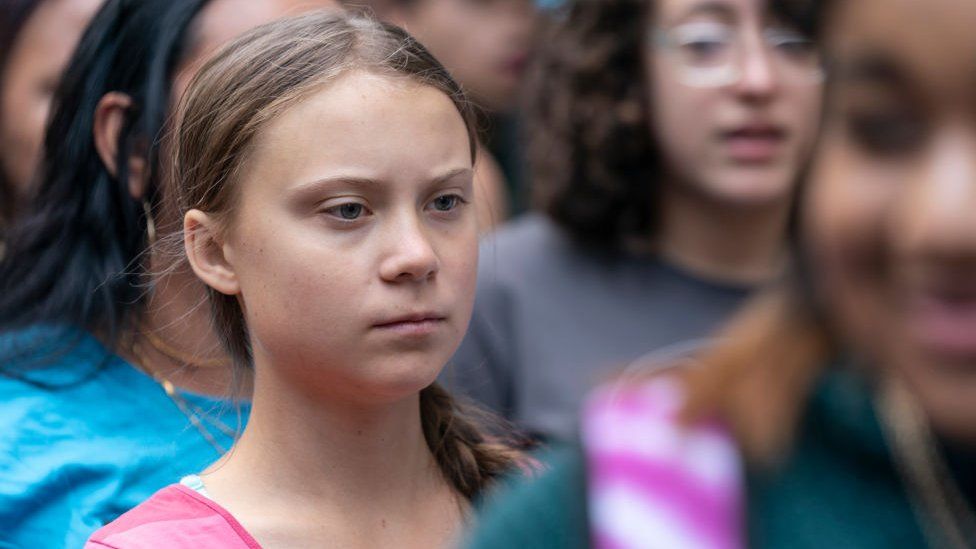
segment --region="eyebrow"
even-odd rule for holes
[[[715,15],[730,19],[735,18],[737,14],[734,8],[725,2],[711,0],[709,1],[699,2],[683,13],[679,19],[683,19],[696,15]]]
[[[858,55],[852,61],[837,63],[833,66],[837,80],[858,84],[878,84],[897,85],[904,84],[906,79],[904,74],[892,61],[882,54],[875,52]]]
[[[330,186],[340,184],[364,188],[379,187],[386,183],[382,180],[358,177],[340,176],[334,176],[298,184],[288,192],[299,199],[311,194],[315,194]],[[435,186],[443,184],[457,177],[464,175],[469,175],[473,176],[473,168],[456,168],[434,178],[426,183],[431,186]]]

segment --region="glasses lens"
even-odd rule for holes
[[[764,30],[764,40],[770,50],[773,54],[781,73],[785,79],[801,83],[821,80],[823,75],[821,60],[819,53],[814,43],[796,31],[788,28],[772,28]]]
[[[724,66],[732,62],[734,55],[734,34],[732,29],[726,25],[711,23],[688,23],[674,28],[670,31],[670,42],[682,65],[693,68],[712,68]]]

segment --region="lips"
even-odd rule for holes
[[[768,163],[778,157],[786,140],[787,134],[786,130],[779,125],[760,123],[741,125],[740,126],[721,132],[721,140],[730,158],[735,162],[754,164]]]
[[[976,360],[976,286],[970,285],[944,285],[927,289],[912,299],[910,307],[910,327],[914,336],[923,348],[940,355],[969,361]]]
[[[373,328],[381,331],[406,336],[426,336],[436,331],[446,323],[447,316],[434,312],[417,312],[385,318],[380,321],[373,324]]]

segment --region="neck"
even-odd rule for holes
[[[277,379],[272,368],[257,368],[251,416],[242,437],[228,455],[202,475],[209,492],[236,517],[259,540],[287,539],[293,542],[355,540],[366,546],[387,544],[383,537],[399,531],[401,545],[410,537],[449,539],[460,525],[461,511],[454,490],[446,483],[425,440],[421,425],[419,394],[395,402],[373,405],[345,402],[295,389],[295,383]],[[308,523],[318,524],[318,533]]]
[[[224,352],[210,326],[210,310],[204,288],[185,263],[169,269],[159,265],[159,258],[152,257],[150,272],[163,273],[153,278],[153,288],[145,310],[132,336],[139,351],[138,356],[126,356],[149,374],[169,381],[179,388],[197,393],[223,397],[250,395],[250,385],[247,379],[235,388],[231,362]]]
[[[782,266],[786,227],[789,210],[789,198],[785,197],[780,201],[758,205],[731,206],[679,189],[674,185],[666,185],[662,191],[661,223],[657,244],[662,257],[675,265],[710,279],[732,283],[751,284],[763,283],[778,274]]]

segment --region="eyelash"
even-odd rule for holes
[[[373,212],[364,204],[357,202],[345,202],[345,203],[334,205],[322,211],[343,223],[353,223],[358,221],[365,215],[371,215]],[[468,204],[468,201],[458,194],[454,193],[448,193],[433,198],[429,203],[435,213],[442,215],[450,215],[460,208]],[[451,200],[449,209],[439,209],[434,206],[437,201],[446,198]],[[355,217],[346,217],[343,213],[342,209],[351,207],[355,209]]]

